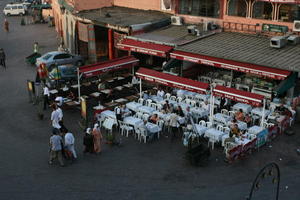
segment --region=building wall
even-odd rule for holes
[[[114,5],[117,6],[133,8],[137,9],[150,10],[154,10],[171,13],[174,13],[176,8],[176,1],[178,0],[165,0],[166,1],[170,1],[171,5],[171,10],[163,10],[162,8],[162,4],[164,0],[118,0],[114,0]]]
[[[113,4],[113,0],[68,0],[66,1],[71,1],[72,5],[73,4],[76,11],[87,10],[99,8],[104,7],[112,6]]]

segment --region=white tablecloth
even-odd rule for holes
[[[225,134],[227,134],[223,132],[215,129],[213,128],[209,128],[211,129],[206,130],[204,136],[209,138],[213,136],[214,136],[219,140],[217,141],[221,141],[222,140],[222,136]]]
[[[264,128],[263,128],[259,126],[253,126],[248,129],[248,133],[256,135],[261,132]]]
[[[160,128],[158,125],[148,122],[146,125],[148,132],[152,133],[156,133],[162,130]]]
[[[251,106],[247,104],[238,103],[234,105],[233,108],[236,112],[237,111],[240,109],[244,110],[243,111],[243,112],[248,113],[250,113],[252,109],[252,107]]]
[[[204,126],[198,125],[200,124],[196,124],[194,125],[196,130],[195,130],[199,136],[203,135],[204,134],[207,129],[208,131],[208,128]]]
[[[139,108],[138,106],[138,111],[142,112],[143,113],[151,114],[156,110],[154,108],[147,106],[140,106]]]
[[[142,104],[135,102],[130,102],[126,104],[126,107],[131,110],[135,112],[137,112],[139,107],[143,106],[142,105]]]
[[[252,109],[251,113],[262,117],[263,109],[264,108],[259,107],[261,108],[258,107],[253,109]],[[265,110],[265,116],[268,116],[270,114],[270,110]]]
[[[102,126],[107,129],[112,130],[113,125],[117,123],[116,122],[115,120],[111,118],[107,118],[103,123],[103,125]]]
[[[104,110],[106,111],[101,112],[101,117],[103,118],[107,117],[106,118],[110,117],[108,118],[116,119],[116,115],[115,112],[108,110]]]
[[[245,145],[249,143],[250,142],[252,141],[246,138],[242,138],[242,139],[237,138],[236,137],[235,142],[240,145]]]
[[[140,119],[135,117],[125,117],[123,120],[124,123],[131,125],[136,127],[142,123],[143,123],[143,120]]]
[[[206,109],[195,107],[193,107],[189,110],[193,113],[191,114],[202,117],[208,116],[209,112],[210,111],[204,110]]]
[[[241,130],[246,130],[247,128],[247,123],[246,123],[242,121],[237,121],[238,128]],[[229,128],[230,127],[232,123],[230,120],[228,123]]]
[[[155,95],[151,95],[150,98],[152,100],[157,103],[160,102],[164,101],[163,100],[163,98]]]
[[[218,113],[217,112],[214,116],[214,120],[221,123],[226,124],[232,119],[230,116],[224,114]]]

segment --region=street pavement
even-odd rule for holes
[[[296,200],[300,199],[300,161],[295,149],[300,147],[299,124],[295,125],[296,134],[292,136],[282,135],[270,144],[258,150],[248,157],[232,164],[223,163],[224,156],[221,148],[217,148],[213,151],[208,165],[203,167],[192,167],[185,161],[184,156],[185,149],[180,140],[172,142],[167,137],[149,144],[141,144],[132,138],[123,138],[123,145],[119,147],[112,147],[104,145],[102,155],[84,155],[82,143],[83,132],[78,125],[79,116],[79,110],[64,110],[66,126],[75,134],[78,156],[78,161],[63,168],[58,165],[48,166],[48,143],[51,131],[50,122],[50,110],[45,111],[45,120],[37,120],[37,107],[28,102],[28,96],[26,88],[26,79],[34,80],[35,74],[35,68],[25,64],[25,57],[31,54],[33,50],[33,43],[38,41],[42,53],[57,49],[57,42],[56,33],[53,28],[40,24],[20,26],[20,17],[8,17],[11,31],[7,35],[1,28],[0,35],[0,47],[4,48],[7,55],[7,70],[0,68],[0,161],[0,199],[7,200],[72,199],[76,200],[121,199],[148,199],[227,199],[231,200],[246,199],[251,187],[251,183],[261,168],[268,163],[275,162],[279,164],[281,171],[280,199]],[[266,179],[260,189],[254,193],[253,199],[266,200],[274,199],[275,187],[270,180]],[[0,5],[1,11],[7,1],[1,0]],[[4,22],[4,16],[0,15],[0,22]]]

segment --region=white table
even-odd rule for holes
[[[107,118],[103,123],[103,125],[102,126],[107,129],[112,130],[113,125],[116,124],[115,120],[111,118]]]
[[[129,88],[133,86],[132,84],[124,84],[123,87],[125,87]]]
[[[265,129],[259,126],[253,126],[248,129],[248,133],[256,135]]]
[[[96,97],[96,98],[100,96],[100,93],[98,92],[93,92],[95,93],[91,93],[90,96]]]
[[[161,131],[161,129],[158,125],[148,122],[146,125],[148,132],[153,133],[157,133],[157,132]]]
[[[140,106],[139,108],[138,106],[138,111],[142,112],[143,113],[151,114],[156,110],[154,108],[147,106]]]
[[[125,78],[123,77],[117,77],[117,80],[123,80]]]
[[[139,119],[140,118],[133,117],[129,116],[131,117],[125,117],[123,120],[124,123],[127,124],[132,125],[130,126],[138,127],[142,122],[143,124],[143,120]]]
[[[130,102],[126,104],[126,107],[131,110],[135,112],[137,112],[139,107],[143,106],[142,105],[142,104],[135,102]]]
[[[96,106],[94,106],[93,109],[96,110],[101,110],[105,108],[104,106],[100,105]]]
[[[242,121],[237,121],[238,128],[241,130],[246,130],[247,128],[247,123]],[[228,123],[229,128],[231,126],[232,124],[232,123],[230,120]]]
[[[200,94],[196,94],[195,97],[196,98],[203,101],[207,101],[209,99],[209,95]]]
[[[195,107],[193,107],[189,109],[191,110],[189,111],[193,112],[191,113],[200,117],[203,117],[208,116],[209,112],[206,110],[202,108]]]
[[[105,118],[109,118],[116,119],[116,115],[115,112],[108,110],[104,110],[106,111],[101,112],[101,117]]]
[[[58,93],[58,90],[54,89],[49,91],[51,94],[55,94]]]
[[[241,138],[243,139],[236,138],[235,141],[237,144],[245,146],[243,145],[245,145],[249,143],[250,142],[252,141],[246,138]]]
[[[119,86],[115,87],[115,89],[120,91],[124,88],[122,86]]]
[[[213,128],[209,128],[211,129],[206,130],[204,136],[209,138],[213,136],[214,136],[219,140],[217,141],[221,141],[222,140],[222,136],[225,134],[227,134],[223,132],[215,129]]]
[[[230,116],[224,114],[218,113],[214,115],[214,120],[221,123],[226,124],[232,119]]]
[[[122,98],[118,99],[114,101],[118,103],[126,102],[129,100]]]
[[[65,92],[69,90],[69,88],[68,87],[64,87],[60,89]]]
[[[250,113],[252,109],[252,107],[250,105],[241,103],[238,103],[234,105],[233,108],[235,111],[239,111],[241,109],[244,111],[242,112],[249,113]]]
[[[75,89],[79,87],[78,86],[77,84],[75,85],[70,86]]]
[[[155,95],[151,95],[150,98],[152,100],[157,103],[163,101],[163,98]]]
[[[252,109],[251,113],[255,115],[257,115],[261,117],[262,117],[263,109],[262,107],[258,107],[253,109]],[[265,116],[268,116],[270,114],[270,110],[265,110]]]
[[[101,90],[100,92],[105,94],[109,94],[111,90],[109,89],[104,89],[106,90]]]
[[[207,132],[208,128],[204,126],[198,124],[194,124],[194,126],[196,130],[195,130],[199,136],[202,136],[205,132],[206,130]]]

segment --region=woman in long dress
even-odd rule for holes
[[[94,126],[92,134],[93,134],[94,144],[94,152],[97,153],[101,153],[101,145],[102,135],[99,128],[99,124],[98,126],[97,122]]]

